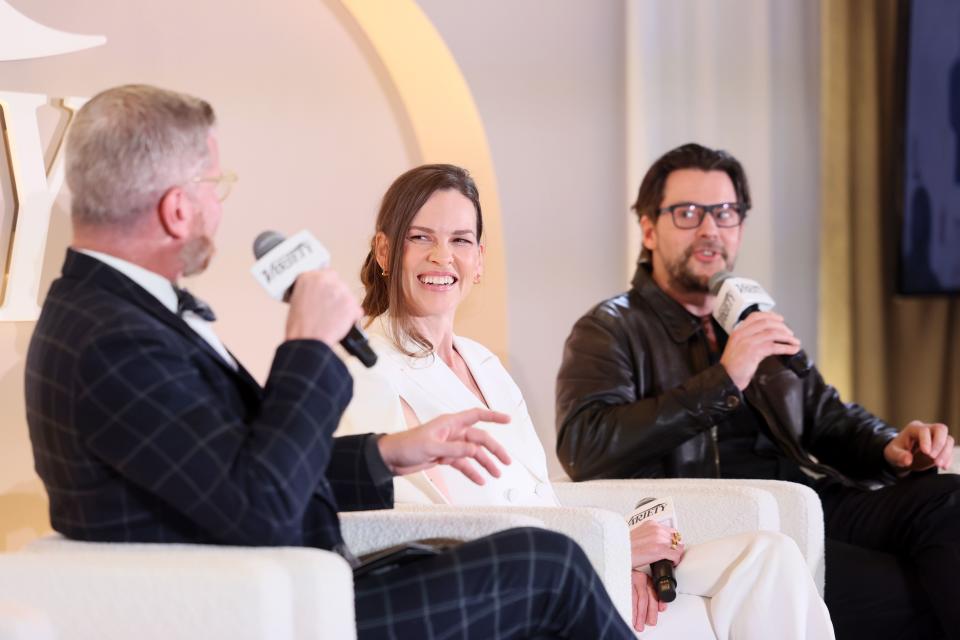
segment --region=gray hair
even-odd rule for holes
[[[71,125],[66,148],[66,179],[72,195],[72,215],[75,222],[87,225],[127,225],[137,220],[142,213],[156,206],[166,191],[177,185],[184,185],[201,173],[210,160],[207,139],[215,122],[214,110],[205,100],[147,85],[126,85],[102,91],[85,104],[77,113]]]

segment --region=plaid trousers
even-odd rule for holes
[[[600,580],[580,547],[564,535],[536,528],[516,528],[472,541],[444,554],[406,565],[383,575],[362,577],[355,585],[357,627],[360,640],[456,639],[581,638],[585,640],[635,638],[634,634],[617,612]]]

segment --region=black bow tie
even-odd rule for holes
[[[195,297],[187,290],[182,288],[174,287],[178,300],[177,315],[181,316],[188,311],[209,322],[214,322],[217,318],[209,305],[203,301]]]

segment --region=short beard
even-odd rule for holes
[[[696,275],[689,268],[689,264],[694,252],[699,249],[704,248],[703,245],[691,245],[685,250],[680,259],[672,263],[665,264],[671,287],[677,291],[688,293],[700,293],[705,294],[709,293],[709,276]],[[706,247],[719,253],[724,261],[726,271],[732,271],[735,263],[730,259],[727,250],[721,245],[711,245]]]
[[[215,246],[211,238],[204,233],[202,216],[198,216],[195,220],[191,234],[179,253],[182,264],[182,274],[186,277],[202,273],[208,266],[215,252]]]

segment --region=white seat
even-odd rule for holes
[[[315,549],[75,542],[55,535],[37,540],[19,553],[0,555],[0,630],[13,638],[25,637],[9,629],[47,629],[48,636],[67,640],[93,638],[250,638],[354,639],[355,635],[351,570],[337,554]],[[822,587],[823,523],[819,502],[809,488],[777,481],[659,480],[606,480],[577,483],[557,481],[553,486],[564,507],[455,507],[402,505],[394,510],[341,513],[344,540],[357,555],[415,539],[446,537],[468,540],[517,526],[540,526],[569,535],[581,545],[625,620],[630,617],[629,538],[624,517],[642,497],[673,497],[685,539],[692,544],[748,531],[771,530],[784,532],[795,539]]]
[[[816,577],[819,569],[818,585],[822,593],[823,537],[822,511],[816,495],[806,487],[780,481],[727,481],[691,479],[659,479],[655,480],[604,480],[575,483],[567,481],[554,482],[554,489],[563,507],[397,505],[396,512],[424,518],[432,516],[451,524],[465,517],[478,517],[481,524],[506,515],[523,515],[547,528],[568,535],[581,545],[622,616],[629,621],[632,607],[630,576],[630,543],[625,518],[640,498],[668,496],[674,499],[685,540],[691,544],[751,531],[780,531],[794,538],[806,558],[812,574]],[[390,524],[377,518],[378,512],[344,514],[345,537],[352,548],[361,552],[373,546],[362,538],[352,538],[360,532],[351,530],[350,519],[367,518],[370,526],[384,527]],[[414,539],[422,532],[411,532],[404,539]],[[474,533],[481,535],[492,531],[477,529]]]
[[[641,479],[637,480],[600,480],[578,483],[559,481],[553,485],[562,504],[569,506],[590,506],[603,508],[624,514],[629,513],[642,497],[672,497],[675,501],[678,521],[686,541],[691,544],[751,531],[765,530],[782,532],[794,539],[804,557],[821,594],[824,590],[824,527],[822,507],[816,493],[809,488],[795,483],[771,480],[667,479]]]
[[[35,541],[19,552],[0,555],[0,638],[55,638],[62,640],[149,638],[169,640],[192,639],[348,640],[356,637],[351,568],[338,554],[316,549],[167,544],[93,543],[70,541],[56,534]],[[541,525],[540,521],[522,514],[463,515],[452,521],[434,514],[376,511],[341,515],[345,537],[361,553],[419,538],[446,537],[469,539],[511,527]]]
[[[48,616],[36,609],[13,603],[0,601],[0,640],[56,640],[56,635],[53,625]]]
[[[952,464],[950,466],[945,472],[956,474],[960,474],[960,446],[955,446]]]

